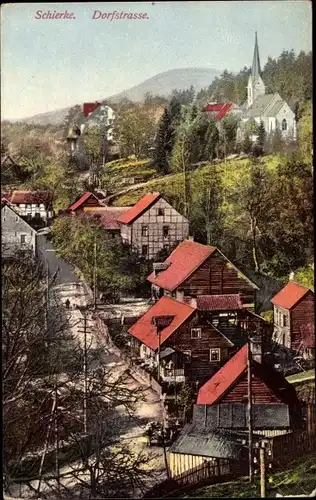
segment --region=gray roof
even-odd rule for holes
[[[255,43],[253,60],[251,72],[252,80],[255,81],[260,75],[261,77],[261,71],[259,53],[257,35],[257,31],[255,34]]]
[[[240,327],[236,325],[232,325],[224,326],[220,324],[216,327],[216,328],[236,347],[242,347],[247,341],[247,336]]]
[[[247,405],[241,403],[225,404],[214,405],[194,405],[193,414],[193,422],[195,425],[209,429],[228,428],[238,429],[247,428]],[[290,425],[289,406],[284,404],[254,404],[252,408],[253,426],[254,429],[281,429],[288,428]]]
[[[246,112],[244,116],[246,118],[251,118],[263,116],[271,116],[270,114],[268,115],[265,114],[265,111],[271,103],[272,99],[274,99],[274,98],[276,94],[266,94],[258,97],[253,104]]]
[[[175,351],[175,350],[170,347],[167,347],[167,348],[162,351],[161,351],[160,355],[160,359],[162,359],[176,352]]]
[[[171,446],[168,451],[172,453],[176,453],[209,457],[239,460],[245,456],[245,449],[242,442],[245,438],[245,434],[240,434],[222,431],[213,431],[196,426],[193,424],[187,424],[183,429],[175,442]]]

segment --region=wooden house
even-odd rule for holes
[[[315,358],[315,318],[314,295],[313,291],[291,280],[273,297],[272,301],[274,308],[274,325],[273,340],[284,347],[301,355],[305,358]]]
[[[302,425],[300,405],[294,387],[278,372],[263,361],[259,343],[251,339],[251,391],[255,430],[266,435],[275,435],[285,433],[294,427]],[[247,429],[247,419],[246,414],[249,395],[248,380],[248,345],[245,345],[214,375],[199,389],[197,400],[197,406],[202,405],[206,419],[208,407],[214,406],[217,410],[210,410],[210,419],[215,427],[224,428],[234,428]],[[220,411],[222,414],[222,421],[227,424],[219,424]]]
[[[160,381],[172,384],[185,381],[202,383],[219,370],[222,365],[235,353],[238,348],[247,342],[247,326],[240,323],[226,325],[225,335],[221,322],[216,327],[205,315],[205,310],[199,310],[197,304],[187,304],[164,295],[128,330],[131,336],[130,345],[136,355],[147,361],[148,366],[155,367],[160,366]],[[236,307],[231,300],[231,308]],[[242,311],[246,323],[245,311]],[[248,316],[253,314],[248,311]]]
[[[178,212],[158,193],[146,193],[137,203],[118,218],[121,228],[121,236],[123,243],[129,245],[140,255],[147,259],[154,259],[158,252],[162,250],[168,250],[177,243],[188,237],[189,229],[189,223],[187,219]]]
[[[152,286],[153,297],[156,298],[162,295],[166,295],[188,303],[199,296],[204,295],[208,296],[213,295],[233,295],[240,294],[241,302],[244,308],[251,309],[255,309],[256,295],[257,286],[240,271],[218,248],[197,243],[191,240],[186,240],[181,243],[176,248],[164,262],[162,266],[154,266],[154,270],[147,279],[151,282]]]
[[[212,429],[205,427],[201,421],[199,424],[194,423],[186,424],[176,441],[172,444],[168,450],[168,457],[170,476],[176,479],[187,473],[201,470],[206,468],[203,477],[220,476],[229,476],[230,474],[247,475],[247,436],[243,433],[237,431],[233,432],[222,429]]]
[[[93,193],[89,192],[85,192],[82,196],[69,206],[66,210],[67,213],[71,213],[73,215],[77,215],[83,213],[85,208],[88,207],[102,207],[104,206]]]

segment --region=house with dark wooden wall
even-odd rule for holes
[[[301,355],[305,358],[315,358],[315,313],[314,292],[308,288],[301,285],[293,281],[289,281],[271,300],[274,308],[274,325],[273,340],[282,346]]]
[[[256,315],[243,309],[239,296],[224,302],[216,296],[212,296],[214,303],[209,300],[200,301],[198,296],[195,304],[188,304],[167,296],[163,296],[128,330],[130,336],[130,345],[136,356],[146,361],[149,368],[157,367],[160,359],[160,380],[170,384],[187,381],[193,383],[203,383],[223,366],[237,350],[247,342],[250,321],[248,319],[257,321]],[[227,316],[222,317],[218,316],[225,306]],[[257,332],[260,330],[255,323],[252,331]],[[212,311],[215,315],[212,323]]]
[[[77,215],[83,213],[85,208],[88,207],[102,207],[104,206],[93,193],[89,192],[86,192],[66,209],[66,213],[70,213],[73,215]]]
[[[254,430],[268,436],[285,433],[302,425],[302,419],[299,401],[294,388],[282,375],[270,366],[266,364],[260,347],[260,339],[251,339],[251,383],[252,403],[254,418]],[[248,345],[245,345],[213,376],[199,389],[197,400],[197,406],[202,405],[204,413],[208,411],[207,407],[214,406],[217,410],[211,410],[210,419],[217,417],[213,424],[220,427],[247,429],[247,420],[246,416],[249,393],[248,382]],[[218,419],[221,411],[222,413],[222,425]]]
[[[248,278],[217,248],[213,246],[203,245],[190,240],[186,240],[180,243],[164,262],[162,267],[154,266],[154,270],[147,278],[152,284],[153,297],[158,298],[162,295],[171,296],[181,301],[190,303],[191,300],[203,295],[234,295],[239,294],[244,308],[255,310],[256,295],[257,285]]]

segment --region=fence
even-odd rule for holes
[[[316,434],[315,430],[312,432],[305,431],[299,432],[294,432],[290,434],[282,435],[274,437],[271,444],[272,459],[276,467],[285,465],[294,459],[311,452],[316,452]]]
[[[93,318],[97,325],[97,329],[101,332],[102,336],[102,340],[105,341],[106,345],[110,347],[113,352],[119,357],[127,363],[131,370],[131,374],[133,377],[133,373],[148,383],[148,384],[160,397],[162,393],[162,388],[152,375],[135,364],[132,359],[129,355],[118,348],[114,343],[109,334],[108,329],[106,325],[102,319],[96,315],[94,315]]]

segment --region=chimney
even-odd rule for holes
[[[260,363],[262,362],[262,339],[261,335],[256,335],[255,337],[251,337],[249,338],[250,346],[250,350],[252,355],[252,359],[257,362]]]

